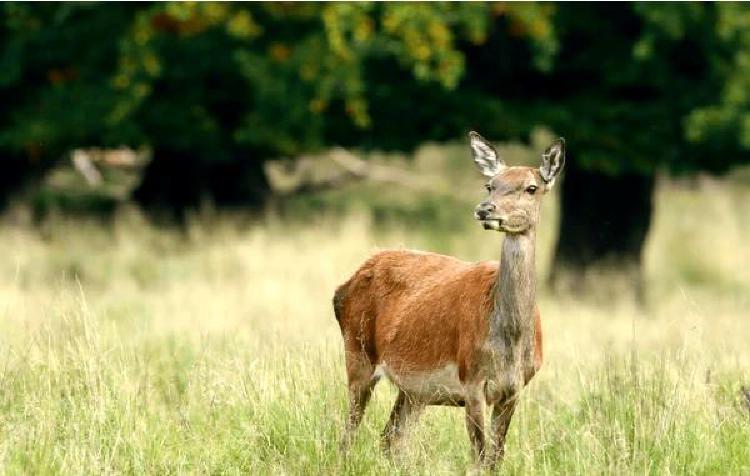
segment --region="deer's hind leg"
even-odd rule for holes
[[[383,431],[382,438],[383,451],[387,454],[391,454],[392,449],[397,442],[401,439],[408,430],[409,426],[415,423],[424,408],[424,405],[416,402],[407,395],[404,391],[400,390],[391,413],[389,420]]]
[[[341,450],[346,451],[349,447],[354,436],[354,434],[362,419],[367,405],[370,399],[373,389],[379,378],[375,374],[375,367],[365,353],[360,350],[346,352],[346,363],[348,383],[349,403],[349,410],[343,439],[341,443]]]

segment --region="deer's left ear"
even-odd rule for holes
[[[553,142],[542,155],[542,163],[539,169],[542,178],[545,183],[547,190],[551,189],[556,179],[564,166],[565,160],[565,140],[561,137]]]

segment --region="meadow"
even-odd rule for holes
[[[153,227],[136,210],[122,209],[107,226],[95,220],[52,216],[38,226],[3,221],[0,231],[0,351],[0,471],[4,474],[463,474],[472,469],[462,410],[430,407],[393,460],[382,456],[378,438],[396,394],[388,383],[379,384],[351,452],[344,458],[337,450],[346,411],[346,389],[340,334],[330,306],[333,291],[370,253],[383,248],[417,248],[452,254],[467,260],[498,259],[501,235],[483,231],[470,214],[482,191],[480,177],[471,176],[463,199],[455,193],[413,199],[380,185],[355,186],[254,218],[211,212],[194,214],[183,231]],[[613,299],[558,295],[539,289],[545,337],[545,365],[525,391],[510,430],[503,474],[750,474],[750,403],[741,396],[740,386],[750,384],[750,187],[746,177],[724,179],[659,180],[654,223],[644,255],[647,301],[642,306],[626,295]],[[557,217],[554,195],[544,205],[537,255],[540,276],[548,275]]]

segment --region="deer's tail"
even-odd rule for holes
[[[333,307],[336,320],[340,321],[343,314],[344,302],[346,298],[348,289],[349,281],[348,281],[336,288],[334,293],[333,300]]]

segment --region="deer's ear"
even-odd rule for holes
[[[541,176],[545,183],[548,190],[553,186],[556,179],[559,175],[565,163],[565,140],[561,137],[553,142],[542,155],[542,163],[539,169]]]
[[[482,174],[488,177],[494,177],[505,165],[492,145],[480,135],[472,130],[469,134],[471,151],[472,149],[473,159],[479,168]]]

